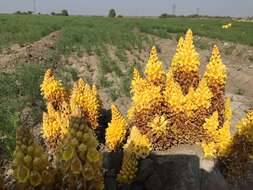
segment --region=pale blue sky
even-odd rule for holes
[[[53,11],[59,11],[63,9],[67,9],[71,14],[94,15],[107,15],[108,9],[115,8],[118,13],[123,15],[152,16],[160,15],[162,12],[172,13],[172,7],[173,1],[176,5],[176,14],[195,14],[198,7],[200,10],[200,14],[206,14],[211,15],[244,17],[245,16],[253,16],[253,0],[36,0],[36,6],[38,12],[49,13]],[[33,8],[32,4],[33,0],[0,0],[0,12],[3,13],[10,12],[14,12],[17,10],[25,11],[26,10],[32,10]]]

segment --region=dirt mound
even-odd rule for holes
[[[0,68],[2,71],[5,70],[10,70],[20,63],[40,63],[43,59],[44,54],[45,54],[48,49],[53,48],[59,36],[59,31],[56,31],[44,37],[40,40],[31,44],[21,47],[20,45],[16,44],[13,45],[2,54],[0,54]]]

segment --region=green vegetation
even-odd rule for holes
[[[69,67],[65,67],[65,63],[59,66],[60,55],[64,55],[66,57],[74,52],[81,56],[84,52],[90,55],[96,54],[100,62],[97,81],[92,81],[91,77],[81,76],[91,83],[96,82],[100,88],[107,88],[108,94],[114,102],[121,95],[129,96],[129,89],[133,66],[139,64],[129,62],[126,50],[134,54],[145,48],[149,49],[154,43],[153,39],[148,34],[154,35],[164,38],[174,38],[173,32],[178,39],[189,27],[193,30],[195,35],[204,36],[237,43],[247,44],[253,46],[253,23],[247,22],[240,22],[234,21],[229,18],[200,18],[175,17],[168,15],[163,15],[164,19],[152,18],[132,18],[119,16],[114,18],[108,17],[55,16],[41,15],[12,15],[0,14],[0,52],[8,48],[13,44],[17,43],[21,45],[25,45],[34,42],[55,31],[59,30],[60,34],[59,38],[54,49],[49,51],[45,59],[45,63],[39,65],[35,63],[20,66],[10,73],[0,72],[0,146],[8,153],[12,152],[15,143],[14,139],[16,127],[20,121],[21,112],[24,108],[29,107],[33,108],[32,115],[35,121],[41,119],[41,115],[44,108],[41,98],[39,88],[45,69],[50,66],[56,69],[57,76],[64,81],[62,82],[67,86],[77,79],[78,75],[77,71]],[[108,80],[107,73],[120,78],[119,84],[114,81]],[[115,47],[115,59],[109,56],[108,46]],[[228,30],[222,29],[222,24],[232,22],[233,27]],[[211,49],[207,43],[199,43],[199,49]],[[224,52],[229,55],[234,48],[230,48]],[[243,93],[238,89],[238,94]],[[253,60],[250,56],[249,61]]]

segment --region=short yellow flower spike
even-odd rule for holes
[[[199,56],[195,49],[193,42],[193,38],[192,31],[189,29],[186,34],[184,43],[182,37],[179,41],[178,48],[176,53],[174,57],[173,56],[172,64],[171,64],[173,72],[184,72],[188,73],[193,72],[198,72],[199,70],[200,61],[199,60]],[[182,44],[183,42],[183,46]]]
[[[136,156],[137,159],[141,158],[143,159],[147,157],[150,153],[152,148],[149,140],[147,136],[140,133],[140,132],[137,127],[133,126],[131,130],[130,135],[128,138],[127,142],[124,147],[124,151],[125,150],[132,153]]]
[[[165,72],[162,64],[158,57],[157,51],[155,47],[153,46],[151,50],[150,55],[148,62],[146,66],[145,73],[147,82],[151,84],[152,85],[163,85],[165,82]]]
[[[108,127],[107,127],[105,136],[106,142],[107,147],[112,151],[114,151],[120,146],[124,139],[126,134],[127,127],[127,123],[125,119],[114,104],[111,106],[112,118],[111,123],[108,124]]]
[[[138,93],[133,96],[132,99],[132,106],[129,108],[128,113],[128,119],[132,119],[135,114],[140,112],[145,109],[150,109],[153,104],[154,103],[160,101],[162,98],[161,92],[161,88],[158,86],[150,86],[142,90],[142,93]]]
[[[117,176],[117,181],[120,183],[124,183],[131,184],[134,180],[135,179],[138,168],[138,161],[136,157],[132,154],[129,152],[124,151],[123,160],[122,168],[121,168],[120,172]]]
[[[243,119],[240,120],[236,126],[238,130],[238,133],[241,135],[245,135],[251,138],[250,139],[253,143],[253,110],[250,110]]]
[[[213,96],[212,92],[211,91],[207,85],[206,80],[202,79],[199,84],[196,90],[194,91],[195,90],[191,87],[189,90],[189,92],[186,97],[186,102],[185,107],[186,111],[189,116],[192,115],[193,112],[201,108],[208,109],[211,105],[211,99]]]
[[[74,111],[79,108],[83,111],[86,118],[90,123],[93,129],[95,129],[99,126],[98,122],[99,116],[100,118],[101,103],[99,99],[96,87],[94,85],[92,88],[81,79],[74,84],[71,95],[70,99],[70,103],[71,111]]]
[[[186,100],[181,89],[180,85],[176,82],[174,80],[172,75],[168,74],[167,77],[166,87],[164,92],[164,96],[165,102],[167,102],[172,108],[175,112],[179,112],[184,111],[184,109],[183,105],[184,105]]]
[[[131,82],[131,94],[136,95],[137,95],[143,92],[143,91],[148,85],[147,81],[141,77],[141,75],[137,69],[135,67],[133,73],[133,78]]]
[[[47,113],[43,113],[43,118],[42,131],[42,135],[44,139],[48,142],[56,143],[61,137],[62,134],[61,125],[60,113],[54,109],[53,105],[50,102],[47,107],[48,111]]]
[[[222,61],[218,47],[215,45],[213,48],[212,57],[211,55],[210,61],[206,68],[206,72],[205,72],[204,76],[206,79],[209,87],[210,86],[214,84],[219,85],[220,85],[224,86],[227,78],[227,72],[226,67],[222,62]]]
[[[152,132],[154,132],[154,133],[159,135],[162,136],[167,134],[167,127],[168,121],[165,115],[159,116],[161,115],[157,115],[152,121],[152,122],[149,123],[149,127],[150,127]]]
[[[41,85],[41,92],[43,96],[43,97],[48,103],[52,103],[54,106],[58,108],[65,99],[66,95],[66,93],[62,85],[61,81],[55,79],[53,73],[51,69],[48,69],[45,74],[43,82]]]
[[[217,111],[213,113],[212,116],[206,119],[204,124],[203,127],[203,128],[207,130],[210,135],[213,139],[217,139],[216,138],[218,135],[218,128],[219,124],[218,117],[218,113]]]

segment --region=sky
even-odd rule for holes
[[[176,6],[176,11],[175,11],[177,15],[183,15],[196,14],[198,8],[200,14],[204,15],[219,16],[227,16],[240,17],[253,16],[253,0],[0,0],[0,13],[12,13],[18,10],[22,11],[33,10],[33,1],[36,1],[36,11],[38,12],[45,13],[58,12],[63,9],[67,9],[70,14],[77,15],[107,15],[110,8],[114,8],[118,14],[129,16],[157,16],[164,12],[171,14],[172,12],[172,5],[175,4]]]

